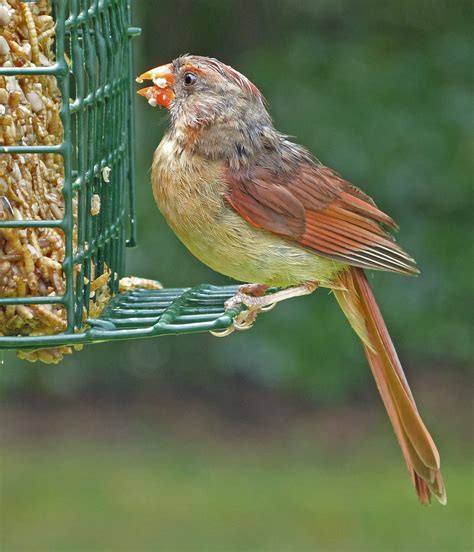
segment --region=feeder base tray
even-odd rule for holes
[[[139,289],[118,294],[109,303],[99,318],[87,320],[85,330],[75,333],[65,333],[47,336],[0,336],[0,350],[28,350],[73,345],[158,336],[162,335],[225,330],[233,324],[234,317],[240,312],[241,307],[224,312],[224,302],[238,291],[238,286],[225,286],[221,287],[204,284],[193,288],[175,288],[154,290],[146,289]]]

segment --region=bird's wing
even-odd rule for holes
[[[236,172],[227,167],[224,177],[228,185],[228,202],[244,219],[254,226],[284,237],[312,250],[321,255],[364,268],[393,271],[408,274],[417,274],[415,261],[397,245],[386,228],[397,229],[396,225],[390,217],[377,208],[371,198],[326,167],[312,162],[303,161],[286,171],[276,171],[263,167],[256,167],[250,170]]]

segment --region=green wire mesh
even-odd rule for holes
[[[63,99],[60,114],[64,129],[62,144],[48,146],[0,146],[0,155],[35,153],[60,153],[64,161],[64,181],[63,190],[65,213],[62,220],[0,221],[0,228],[61,228],[65,236],[65,255],[63,266],[66,282],[66,293],[62,296],[0,297],[0,305],[63,304],[67,311],[67,330],[61,334],[42,336],[0,336],[0,349],[28,349],[184,332],[223,329],[232,324],[232,313],[224,313],[224,301],[235,292],[235,287],[216,288],[208,285],[193,289],[140,290],[117,295],[112,300],[100,318],[83,322],[84,308],[88,313],[91,280],[109,268],[112,275],[108,283],[113,296],[117,294],[119,280],[125,273],[125,246],[135,246],[136,239],[134,183],[132,57],[130,38],[140,31],[130,26],[130,0],[52,0],[55,23],[55,64],[45,67],[1,67],[0,75],[55,75]],[[98,216],[90,216],[91,197],[98,194],[101,206]],[[73,242],[73,202],[77,197],[77,247]],[[104,177],[104,170],[110,175],[110,181]]]

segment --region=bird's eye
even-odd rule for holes
[[[188,86],[192,85],[196,82],[197,78],[195,74],[190,72],[187,72],[184,76],[184,82],[186,86]]]

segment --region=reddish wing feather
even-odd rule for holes
[[[251,224],[279,235],[294,239],[303,234],[305,229],[305,211],[302,204],[289,190],[278,184],[271,184],[267,181],[260,179],[253,180],[249,179],[233,187],[232,192],[228,199],[233,207]]]
[[[395,221],[378,209],[368,196],[344,180],[327,167],[302,161],[292,171],[278,174],[266,168],[258,167],[244,173],[237,173],[228,169],[225,176],[229,187],[228,201],[237,212],[251,224],[294,241],[322,255],[365,268],[394,271],[409,274],[417,273],[414,260],[397,245],[383,226],[396,227]]]

